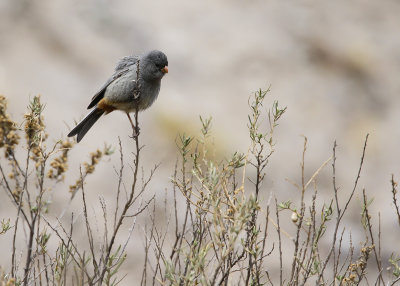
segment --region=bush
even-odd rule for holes
[[[20,127],[7,113],[7,99],[0,96],[0,148],[4,151],[0,165],[2,196],[7,195],[15,207],[17,215],[1,220],[0,236],[12,231],[12,241],[2,242],[10,245],[10,263],[0,274],[0,285],[117,285],[124,276],[121,266],[129,254],[126,249],[138,216],[147,214],[151,223],[144,228],[143,267],[140,285],[262,285],[266,284],[281,285],[358,285],[363,281],[380,285],[393,285],[400,280],[399,254],[393,254],[387,262],[382,259],[380,220],[377,229],[372,226],[373,219],[369,210],[372,201],[362,189],[362,212],[360,221],[365,234],[358,254],[351,238],[349,247],[343,247],[345,234],[349,233],[343,219],[356,192],[367,146],[367,134],[354,186],[342,204],[336,180],[336,142],[334,143],[332,156],[308,179],[304,176],[307,141],[305,137],[301,164],[302,182],[296,186],[300,198],[278,203],[278,198],[272,197],[263,205],[259,194],[264,190],[265,170],[276,145],[274,131],[286,109],[274,102],[265,114],[264,102],[269,90],[258,90],[249,99],[250,113],[247,122],[251,144],[246,153],[235,152],[229,159],[218,161],[212,158],[213,150],[209,143],[212,119],[201,118],[201,137],[197,138],[182,134],[177,141],[179,155],[171,180],[172,201],[164,200],[165,207],[161,216],[156,211],[157,202],[154,195],[145,202],[142,198],[155,174],[158,164],[146,176],[140,171],[141,154],[140,135],[133,133],[134,153],[130,176],[124,176],[125,159],[121,141],[119,145],[120,167],[117,171],[119,182],[116,192],[116,208],[110,213],[105,200],[100,198],[103,225],[101,237],[93,235],[94,224],[86,200],[86,177],[94,173],[102,157],[113,155],[112,149],[107,146],[90,154],[90,161],[82,164],[79,178],[69,186],[71,196],[65,207],[74,199],[80,198],[84,218],[76,220],[72,212],[70,225],[64,225],[59,217],[51,217],[51,193],[57,184],[65,184],[64,176],[68,169],[69,152],[74,146],[73,140],[63,139],[48,147],[46,129],[42,115],[43,107],[39,97],[34,97],[24,117],[24,123]],[[332,194],[329,204],[318,202],[316,179],[321,171],[330,161],[332,165]],[[397,184],[392,175],[391,186],[396,214],[400,224],[400,214],[397,199]],[[84,224],[87,242],[83,243],[73,235],[77,224]],[[280,221],[282,214],[288,215],[295,226],[294,233],[284,229]],[[128,222],[131,227],[123,243],[117,242],[121,240],[121,225]],[[285,247],[283,241],[286,236],[292,241],[291,247]],[[313,192],[311,201],[305,199],[305,192]],[[132,180],[124,197],[123,186]],[[19,228],[26,229],[26,241]],[[53,251],[49,246],[50,241],[57,246]],[[134,123],[139,124],[137,112]],[[26,141],[20,140],[23,133]]]

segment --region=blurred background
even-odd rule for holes
[[[266,201],[272,192],[280,201],[298,196],[297,189],[285,179],[300,182],[300,166],[304,137],[309,138],[306,158],[306,174],[308,178],[331,155],[334,139],[338,142],[337,159],[338,184],[344,195],[349,193],[355,179],[366,134],[370,133],[365,165],[361,174],[360,188],[365,187],[369,196],[375,198],[372,208],[374,215],[381,211],[382,229],[391,230],[385,240],[391,247],[384,252],[386,256],[400,249],[398,242],[399,233],[391,201],[390,175],[400,178],[399,148],[400,144],[400,30],[400,4],[397,0],[374,1],[265,1],[258,0],[250,1],[118,0],[58,1],[0,0],[0,93],[9,98],[9,111],[15,119],[21,122],[29,99],[40,93],[46,106],[44,114],[50,135],[49,142],[54,142],[66,134],[87,112],[86,108],[92,96],[111,74],[117,61],[125,55],[139,54],[152,49],[159,49],[169,57],[169,73],[163,79],[159,98],[150,109],[140,114],[141,143],[145,145],[142,158],[145,170],[161,162],[159,170],[150,187],[149,193],[162,193],[170,187],[169,179],[177,156],[176,139],[179,134],[198,135],[200,128],[199,115],[213,118],[214,143],[220,158],[227,157],[235,151],[246,152],[249,144],[247,126],[248,98],[256,89],[272,87],[266,103],[270,104],[275,100],[288,108],[276,131],[276,151],[270,160],[263,196]],[[87,153],[103,147],[104,142],[117,147],[119,135],[127,155],[133,150],[129,121],[123,113],[115,112],[98,121],[71,154],[70,175],[72,181],[78,176],[80,164],[89,158]],[[98,195],[113,201],[117,178],[111,166],[118,166],[119,159],[116,153],[107,164],[100,164],[97,173],[88,179],[94,208],[98,206]],[[135,271],[143,266],[135,258],[141,253],[143,224],[135,232],[137,239],[131,242],[126,268],[130,271],[122,286],[135,280]],[[320,199],[331,195],[331,166],[327,165],[318,179]],[[56,189],[53,199],[56,207],[69,195],[67,184]],[[361,196],[354,201],[349,222],[360,220]],[[0,200],[0,216],[6,218],[11,207],[8,200]],[[0,257],[0,265],[6,265],[8,257]],[[2,243],[2,250],[8,249],[8,243]]]

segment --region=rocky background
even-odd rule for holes
[[[74,124],[86,114],[86,108],[92,96],[112,73],[115,63],[123,56],[155,49],[163,50],[169,59],[169,73],[163,80],[159,98],[151,109],[140,114],[141,141],[145,146],[142,156],[145,170],[160,162],[161,166],[151,185],[150,193],[162,193],[171,186],[169,181],[177,155],[175,140],[180,133],[198,135],[200,127],[199,115],[213,117],[214,144],[221,158],[237,151],[246,152],[249,142],[247,129],[248,97],[258,89],[271,87],[268,103],[275,99],[288,108],[276,131],[276,151],[270,161],[263,197],[267,200],[271,193],[281,200],[296,197],[298,192],[287,180],[299,182],[303,135],[307,137],[306,173],[308,177],[331,155],[334,139],[338,144],[338,183],[343,194],[349,193],[356,175],[365,135],[370,134],[365,164],[360,183],[374,200],[372,208],[375,216],[380,211],[383,231],[387,233],[383,251],[385,258],[400,250],[398,239],[400,234],[391,204],[390,177],[392,173],[399,179],[400,114],[400,4],[397,0],[369,1],[253,1],[114,0],[60,1],[0,0],[0,93],[8,97],[10,114],[21,122],[29,100],[33,95],[41,94],[46,106],[44,114],[51,142],[67,134]],[[119,136],[128,155],[133,150],[129,122],[123,113],[114,112],[98,122],[71,154],[69,179],[74,180],[79,172],[79,165],[88,158],[88,153],[103,146],[103,142],[117,146]],[[98,205],[98,195],[113,201],[117,179],[112,168],[119,160],[117,153],[107,162],[100,165],[97,172],[88,181],[94,209]],[[135,238],[129,245],[127,262],[121,272],[129,274],[121,285],[131,285],[142,266],[141,255],[143,221],[134,233]],[[331,168],[328,164],[318,179],[321,200],[331,192]],[[68,196],[68,184],[54,190],[54,215]],[[359,223],[361,198],[357,197],[353,204],[348,224]],[[7,198],[0,201],[0,218],[11,216],[13,208]],[[9,250],[8,237],[0,237],[2,254]],[[0,265],[7,265],[9,257],[1,256]]]

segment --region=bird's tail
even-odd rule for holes
[[[68,135],[68,137],[73,137],[71,136],[77,135],[77,142],[80,142],[83,137],[99,118],[103,115],[104,111],[100,109],[96,108],[90,112]]]

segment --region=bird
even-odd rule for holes
[[[168,71],[168,60],[166,56],[163,52],[157,50],[153,50],[138,56],[127,56],[122,58],[116,66],[114,73],[93,97],[87,109],[92,109],[90,113],[74,128],[69,132],[68,137],[72,137],[76,135],[78,144],[88,131],[103,114],[108,114],[115,110],[119,110],[126,113],[134,131],[134,135],[138,135],[138,130],[133,123],[129,113],[144,110],[151,106],[158,96],[161,84],[161,80]]]

